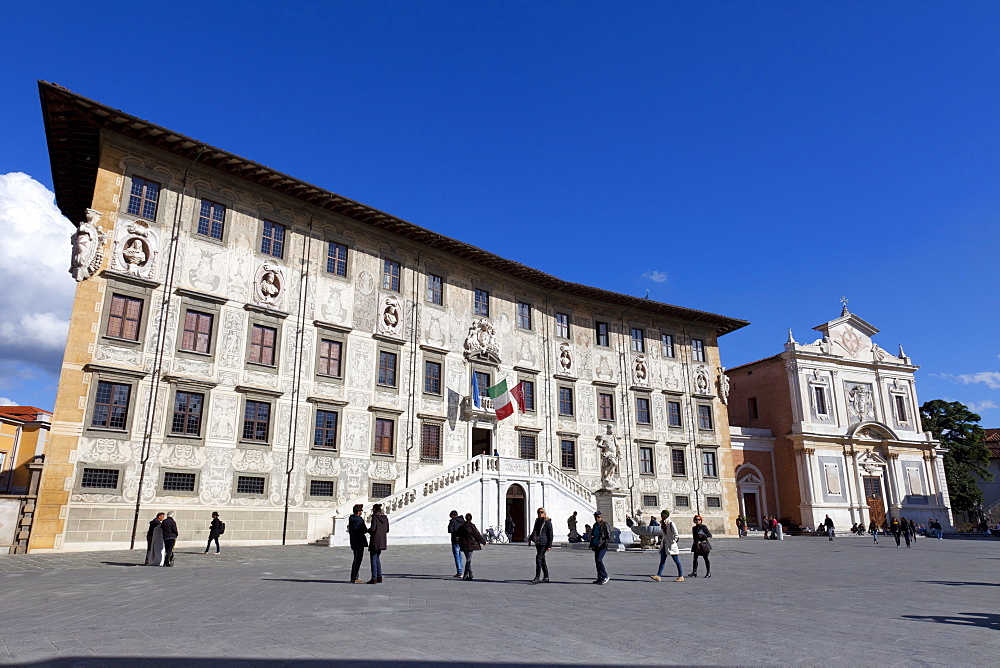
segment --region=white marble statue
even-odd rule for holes
[[[596,438],[601,454],[601,476],[602,488],[610,490],[618,489],[619,484],[617,478],[619,467],[619,449],[617,437],[614,433],[612,425],[608,424],[604,434],[599,434]]]

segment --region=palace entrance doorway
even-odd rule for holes
[[[492,440],[492,432],[490,429],[472,428],[472,458],[481,455],[493,455]]]
[[[756,492],[743,492],[744,517],[748,527],[761,528],[758,500],[758,496]]]
[[[878,476],[863,476],[863,482],[865,495],[869,511],[870,520],[875,522],[880,527],[885,521],[885,510],[881,480]]]
[[[511,538],[511,542],[522,542],[526,539],[527,531],[526,502],[526,496],[524,488],[517,484],[513,484],[507,489],[506,500],[506,517],[510,517],[514,523],[514,530]]]

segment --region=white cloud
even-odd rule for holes
[[[0,406],[17,406],[18,404],[12,400],[6,397],[0,397]]]
[[[937,374],[939,377],[963,384],[983,384],[992,389],[1000,389],[1000,372],[978,372],[976,373],[952,375],[954,374]]]
[[[993,409],[999,407],[991,400],[986,400],[979,402],[967,402],[966,405],[969,410],[975,413],[980,413],[986,410]]]
[[[0,327],[0,363],[39,368],[50,373],[59,373],[76,283],[68,273],[70,250],[69,239],[74,227],[59,211],[54,203],[54,195],[45,186],[24,173],[14,172],[0,175],[0,227],[4,234],[0,249],[0,313],[4,314]]]
[[[667,281],[667,273],[655,270],[651,270],[642,274],[641,277],[652,281],[658,283],[663,283]]]

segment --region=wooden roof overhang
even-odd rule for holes
[[[100,155],[100,130],[106,130],[125,136],[244,180],[418,243],[432,246],[437,250],[471,262],[482,268],[510,275],[546,290],[671,317],[712,326],[719,336],[749,325],[748,321],[617,293],[560,279],[538,270],[432,231],[244,158],[153,124],[74,93],[56,84],[38,81],[57,204],[64,215],[76,224],[85,219],[85,213],[92,201]]]

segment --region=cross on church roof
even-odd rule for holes
[[[849,301],[846,296],[842,296],[839,301],[843,304],[842,316],[850,314],[847,305]]]

